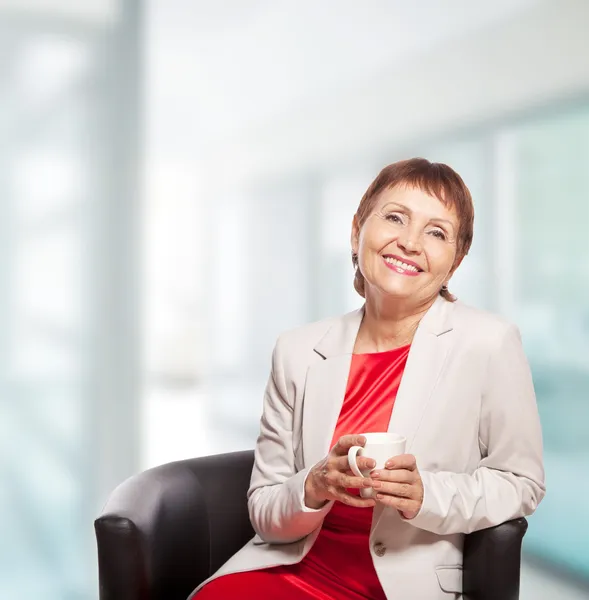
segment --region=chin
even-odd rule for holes
[[[378,293],[393,298],[400,299],[404,299],[415,295],[416,291],[413,286],[395,285],[390,285],[390,283],[387,285],[371,285]]]
[[[402,291],[398,290],[393,290],[395,291],[385,291],[385,294],[389,297],[393,299],[406,299],[415,296],[415,292],[408,291],[406,290]]]

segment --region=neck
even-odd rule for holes
[[[357,337],[355,352],[380,352],[390,350],[411,343],[420,321],[435,301],[435,297],[427,302],[416,305],[401,301],[393,302],[389,299],[386,303],[367,296],[364,317]]]

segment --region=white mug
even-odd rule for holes
[[[372,470],[377,469],[384,469],[385,465],[389,458],[405,453],[406,438],[398,434],[385,432],[381,433],[372,433],[360,434],[367,439],[364,447],[358,446],[352,446],[348,452],[348,461],[350,468],[354,474],[359,477],[367,477]],[[373,459],[377,465],[372,469],[360,470],[357,463],[357,455]],[[374,490],[371,488],[361,488],[360,493],[362,498],[369,498],[373,497]]]

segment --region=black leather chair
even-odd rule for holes
[[[253,450],[174,462],[151,469],[132,477],[117,487],[110,497],[101,516],[95,522],[98,549],[100,600],[185,600],[192,590],[219,567],[253,536],[247,509],[246,495],[253,463]],[[468,600],[516,600],[519,596],[521,545],[527,526],[526,519],[518,519],[467,536],[464,551],[464,598]]]

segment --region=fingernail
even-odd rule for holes
[[[376,462],[373,460],[369,460],[367,464],[369,468],[374,469],[372,468],[376,467]]]
[[[380,488],[382,482],[378,481],[375,481],[371,484],[373,488]]]
[[[391,468],[393,465],[394,464],[390,461],[385,464],[385,468]]]
[[[380,473],[379,471],[375,471],[371,473],[370,472],[370,477],[373,478],[378,478],[380,477]]]

